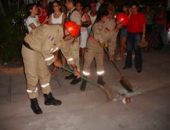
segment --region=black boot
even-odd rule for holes
[[[83,79],[81,84],[80,89],[81,91],[85,91],[87,83],[87,81]]]
[[[66,80],[70,80],[75,78],[77,77],[73,74],[71,74],[65,77]]]
[[[139,67],[135,69],[138,71],[136,72],[140,73],[142,70],[142,69],[143,68]]]
[[[81,80],[81,78],[79,78],[75,77],[70,83],[70,84],[74,85],[80,82]]]
[[[98,76],[98,78],[97,83],[101,85],[105,85],[105,82],[103,80],[103,76]]]
[[[50,94],[44,94],[45,101],[44,104],[47,105],[61,105],[63,103],[59,100],[55,99],[52,95],[52,93],[48,93]]]
[[[37,98],[33,98],[35,99],[30,99],[31,103],[31,108],[35,114],[42,114],[43,113],[38,103]]]

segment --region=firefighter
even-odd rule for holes
[[[60,100],[56,99],[52,96],[52,93],[50,85],[50,80],[51,76],[50,72],[54,70],[55,65],[57,67],[61,66],[60,62],[57,60],[53,54],[60,49],[66,58],[69,65],[70,63],[72,67],[73,67],[75,75],[79,77],[79,76],[76,65],[74,65],[74,60],[71,53],[69,49],[71,45],[70,43],[74,40],[79,33],[80,28],[76,23],[72,22],[67,22],[63,25],[65,26],[59,25],[45,25],[38,27],[30,32],[24,39],[25,41],[22,47],[22,55],[23,59],[26,78],[27,84],[27,92],[31,102],[31,108],[35,114],[39,114],[43,113],[38,103],[37,96],[38,98],[38,83],[40,83],[41,89],[44,95],[45,101],[45,105],[61,105],[62,102]]]
[[[66,21],[72,21],[78,24],[79,25],[81,25],[81,16],[79,12],[77,10],[75,6],[76,4],[76,0],[66,0],[66,3],[65,3],[67,10],[68,10],[67,15]],[[78,68],[80,72],[79,54],[80,42],[80,37],[77,37],[73,42],[71,48],[73,55],[73,56],[75,60],[76,65]],[[72,73],[71,75],[65,77],[65,79],[74,79],[71,82],[72,85],[76,84],[81,81],[81,78],[79,78],[75,77]]]
[[[85,62],[84,67],[82,72],[85,77],[89,77],[90,75],[90,67],[92,60],[93,62],[94,57],[97,65],[97,77],[98,75],[97,83],[104,85],[105,83],[103,79],[104,72],[105,72],[103,63],[104,59],[104,53],[103,48],[107,46],[108,46],[109,52],[109,57],[112,62],[114,59],[114,55],[115,43],[117,35],[117,33],[115,30],[116,24],[114,20],[109,20],[108,15],[108,10],[107,12],[108,5],[106,4],[102,4],[98,12],[96,20],[92,28],[92,32],[89,37],[88,39],[87,46],[87,51],[85,54]],[[87,81],[83,80],[81,86],[80,85],[80,90],[84,91],[86,87]],[[106,42],[107,44],[107,45],[105,44]]]

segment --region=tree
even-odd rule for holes
[[[5,12],[2,2],[2,0],[0,0],[0,12],[2,15],[3,16],[7,15],[5,13]]]

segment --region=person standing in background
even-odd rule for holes
[[[119,31],[119,55],[118,60],[124,60],[125,56],[126,47],[127,41],[127,25],[121,25],[121,27]],[[127,5],[123,5],[122,9],[122,13],[128,16],[129,16],[129,7]]]
[[[80,60],[81,68],[84,64],[84,56],[87,42],[88,34],[88,29],[87,31],[89,24],[90,26],[91,22],[90,18],[88,14],[88,7],[86,6],[83,7],[82,3],[81,2],[77,2],[76,4],[76,8],[81,15],[81,29],[80,34],[81,32],[80,39]]]
[[[147,50],[150,50],[153,46],[152,42],[151,44],[152,39],[151,41],[152,37],[152,34],[151,36],[153,29],[153,11],[149,5],[148,4],[145,8],[144,13],[146,17],[146,40],[148,44],[147,46]]]
[[[41,25],[40,24],[38,17],[38,9],[37,5],[33,3],[34,4],[29,4],[27,7],[27,16],[29,17],[27,17],[25,22],[28,32],[30,32],[37,27]]]
[[[115,17],[115,5],[114,7],[113,3],[109,2],[108,4],[109,4],[108,8],[109,16],[108,15],[109,19],[114,19]]]
[[[132,54],[134,49],[135,55],[135,67],[138,73],[142,71],[142,66],[143,62],[142,57],[142,53],[140,45],[141,41],[145,40],[145,33],[146,19],[144,15],[138,11],[139,9],[138,5],[133,3],[131,7],[132,13],[129,18],[129,22],[127,28],[128,35],[127,36],[127,54],[126,58],[125,65],[123,68],[123,69],[127,69],[132,67]]]
[[[167,23],[166,14],[165,9],[161,8],[157,11],[155,18],[156,22],[156,30],[158,34],[158,42],[155,49],[160,50],[164,47],[164,44],[165,46],[168,42],[166,27]]]
[[[48,17],[47,8],[48,4],[47,0],[42,0],[40,1],[39,10],[39,15],[38,16],[40,24],[46,24],[48,21]]]
[[[67,10],[68,10],[67,15],[66,21],[72,21],[76,23],[77,25],[81,26],[81,15],[77,10],[75,6],[76,5],[76,1],[74,0],[66,0],[66,3],[65,3]],[[71,48],[70,48],[72,51],[74,59],[75,59],[76,65],[77,66],[79,71],[80,71],[80,64],[79,55],[80,41],[80,37],[77,37],[73,42]],[[81,78],[78,78],[76,77],[72,74],[69,75],[64,78],[68,80],[72,79],[71,84],[74,85],[80,82],[81,80]]]
[[[96,3],[95,0],[92,0],[90,3],[90,11],[88,12],[89,18],[90,16],[91,23],[89,27],[88,28],[88,33],[90,34],[91,33],[91,29],[96,19],[97,15],[96,7]]]
[[[62,11],[61,6],[61,2],[56,0],[52,3],[53,11],[53,12],[50,16],[48,22],[50,24],[63,24],[65,20],[66,16]]]
[[[57,25],[55,24],[63,25],[65,21],[66,16],[65,13],[62,12],[62,6],[60,1],[55,0],[55,1],[52,2],[52,5],[53,11],[49,18],[48,23],[48,24]],[[57,51],[56,54],[56,56],[60,59],[61,59],[63,65],[67,64],[66,63],[66,60],[61,51]]]

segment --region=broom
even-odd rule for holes
[[[115,68],[116,69],[120,76],[120,84],[121,84],[123,88],[127,90],[127,92],[133,92],[133,88],[132,90],[133,86],[132,85],[127,78],[123,75],[118,67],[115,62],[111,61],[112,64]],[[106,48],[104,48],[104,50],[106,53],[108,57],[109,57],[109,56],[108,52]]]
[[[108,100],[112,100],[113,99],[113,95],[112,90],[111,88],[107,86],[101,85],[93,81],[88,79],[85,77],[81,75],[81,78],[94,85],[100,88],[105,94],[108,99]],[[70,73],[74,74],[73,70],[70,69],[66,67],[62,66],[61,68],[66,71],[70,72]]]

